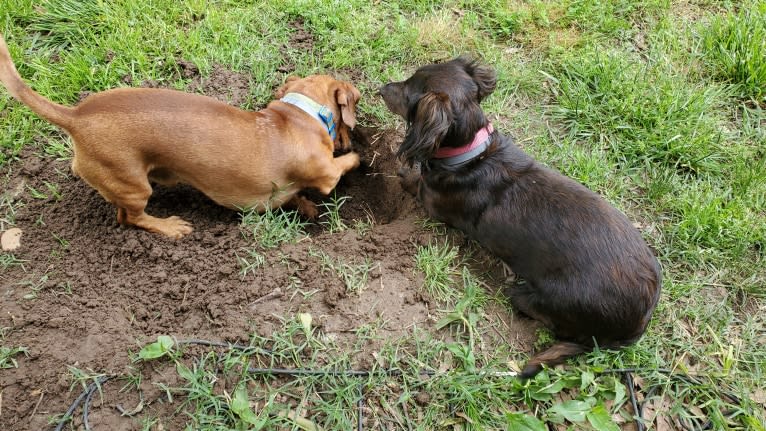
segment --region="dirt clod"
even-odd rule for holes
[[[21,237],[23,233],[21,229],[17,228],[11,228],[2,233],[0,237],[0,243],[2,250],[7,252],[14,251],[21,246]]]

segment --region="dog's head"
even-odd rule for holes
[[[335,142],[335,149],[350,149],[350,144],[349,130],[353,129],[356,124],[355,107],[361,96],[360,91],[349,82],[337,80],[328,75],[313,75],[303,78],[299,78],[294,76],[288,77],[284,84],[276,90],[275,97],[280,98],[288,93],[295,92],[311,98],[316,102],[329,108],[333,113],[337,134]]]
[[[459,147],[471,141],[478,130],[486,125],[486,119],[480,107],[480,102],[494,90],[496,83],[496,72],[491,68],[480,65],[475,61],[465,57],[460,57],[448,62],[420,67],[407,81],[388,83],[379,90],[389,110],[404,118],[408,125],[407,135],[397,154],[410,164],[429,159],[438,147]]]

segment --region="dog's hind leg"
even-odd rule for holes
[[[121,207],[117,209],[119,218],[119,211],[123,209],[124,219],[124,224],[130,224],[154,233],[158,233],[174,239],[179,239],[193,231],[192,225],[186,221],[177,216],[172,216],[165,218],[159,218],[148,215],[142,210],[133,210]]]
[[[129,174],[125,172],[112,172],[106,178],[97,174],[106,170],[96,169],[79,169],[79,173],[86,182],[94,186],[105,199],[117,207],[117,222],[124,225],[133,225],[151,232],[161,234],[171,238],[178,239],[192,232],[192,227],[190,223],[176,216],[165,218],[159,218],[148,215],[144,210],[153,191],[145,174]]]
[[[545,307],[545,299],[541,298],[540,288],[527,283],[506,290],[505,292],[510,298],[512,304],[517,310],[542,323],[555,334],[557,338],[576,339],[576,333],[570,333],[574,329],[565,324],[561,323],[562,316],[557,316],[558,326],[550,314],[555,312]],[[544,364],[550,367],[564,363],[569,358],[592,349],[587,345],[572,341],[558,341],[547,349],[534,355],[528,362],[519,376],[524,379],[532,377],[542,370]],[[556,301],[553,297],[550,301]]]
[[[527,284],[522,284],[510,288],[504,289],[504,294],[509,297],[513,306],[519,311],[529,317],[540,322],[551,330],[555,330],[553,322],[546,310],[541,310],[539,295],[541,294],[533,287]]]
[[[121,196],[113,202],[118,207],[118,222],[122,224],[133,225],[151,232],[161,234],[174,239],[179,239],[193,231],[191,224],[177,216],[173,216],[165,218],[159,218],[146,214],[144,210],[151,194],[151,189],[147,182],[148,193],[135,192],[128,196]]]

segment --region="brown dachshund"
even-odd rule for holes
[[[84,180],[117,208],[117,221],[122,224],[132,225],[173,238],[179,238],[191,232],[191,225],[178,217],[157,218],[143,212],[153,191],[149,181],[167,185],[184,183],[192,185],[220,205],[234,209],[276,207],[289,202],[310,218],[317,214],[314,204],[297,194],[301,189],[314,188],[326,195],[333,189],[343,174],[359,165],[359,155],[353,152],[334,158],[334,149],[350,149],[348,129],[355,126],[355,105],[361,94],[352,84],[321,75],[290,79],[276,92],[279,98],[257,113],[244,111],[208,97],[164,89],[120,88],[93,94],[73,108],[53,103],[35,92],[23,82],[15,68],[4,40],[0,35],[0,79],[12,95],[42,117],[64,129],[74,141],[73,172]]]
[[[644,333],[660,296],[661,274],[659,263],[637,230],[623,214],[586,187],[539,163],[514,144],[512,139],[494,131],[480,107],[480,102],[495,89],[496,72],[467,58],[458,58],[449,62],[424,66],[406,81],[387,84],[379,90],[389,109],[404,118],[408,126],[406,136],[397,154],[411,166],[420,164],[420,174],[409,172],[403,180],[403,187],[415,194],[431,216],[461,230],[506,262],[523,281],[507,291],[512,303],[518,310],[539,321],[552,330],[560,341],[530,359],[520,376],[527,378],[539,372],[544,364],[551,366],[562,363],[569,357],[599,347],[616,348],[633,343]]]

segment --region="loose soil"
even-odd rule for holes
[[[24,262],[0,273],[0,328],[4,328],[3,347],[26,347],[28,354],[15,356],[19,367],[0,370],[0,430],[51,430],[50,418],[63,414],[82,388],[72,384],[70,366],[97,373],[124,374],[130,365],[129,354],[160,335],[245,343],[253,332],[266,337],[299,312],[310,313],[318,330],[342,343],[355,343],[354,328],[381,320],[386,322],[355,361],[358,369],[372,365],[372,354],[383,340],[410,336],[414,325],[440,335],[433,325],[439,314],[438,305],[421,290],[422,276],[415,268],[416,246],[434,241],[436,235],[415,222],[425,216],[413,198],[402,191],[395,173],[400,166],[393,153],[402,138],[400,131],[358,127],[352,138],[365,166],[345,176],[337,186],[337,196],[350,196],[339,212],[347,225],[372,221],[372,229],[363,234],[352,228],[331,235],[321,223],[309,226],[307,239],[264,252],[267,264],[243,278],[236,257],[253,244],[239,231],[239,213],[219,207],[192,187],[156,187],[146,212],[161,217],[176,215],[193,223],[194,232],[178,242],[116,223],[116,211],[97,192],[70,174],[69,161],[60,161],[35,153],[41,149],[30,144],[0,183],[6,196],[16,201],[15,226],[23,229],[22,246],[14,255]],[[216,66],[209,77],[201,78],[195,65],[179,63],[181,77],[189,80],[189,91],[200,92],[239,105],[246,99],[249,77]],[[113,406],[120,402],[128,409],[137,404],[135,393],[120,393],[120,383],[106,386],[92,416],[91,425],[95,430],[141,429],[139,420],[120,417]],[[538,324],[526,318],[515,318],[507,308],[494,304],[485,317],[500,322],[497,342],[510,343],[513,350],[529,353]],[[349,263],[368,258],[376,265],[362,293],[348,293],[336,273],[322,272],[319,260],[308,252],[318,250]],[[498,263],[456,232],[449,232],[452,243],[472,252],[474,262],[490,289],[501,289],[504,278]],[[153,375],[145,375],[145,391],[151,391]],[[32,197],[31,189],[48,196]],[[326,198],[309,193],[313,201]]]

